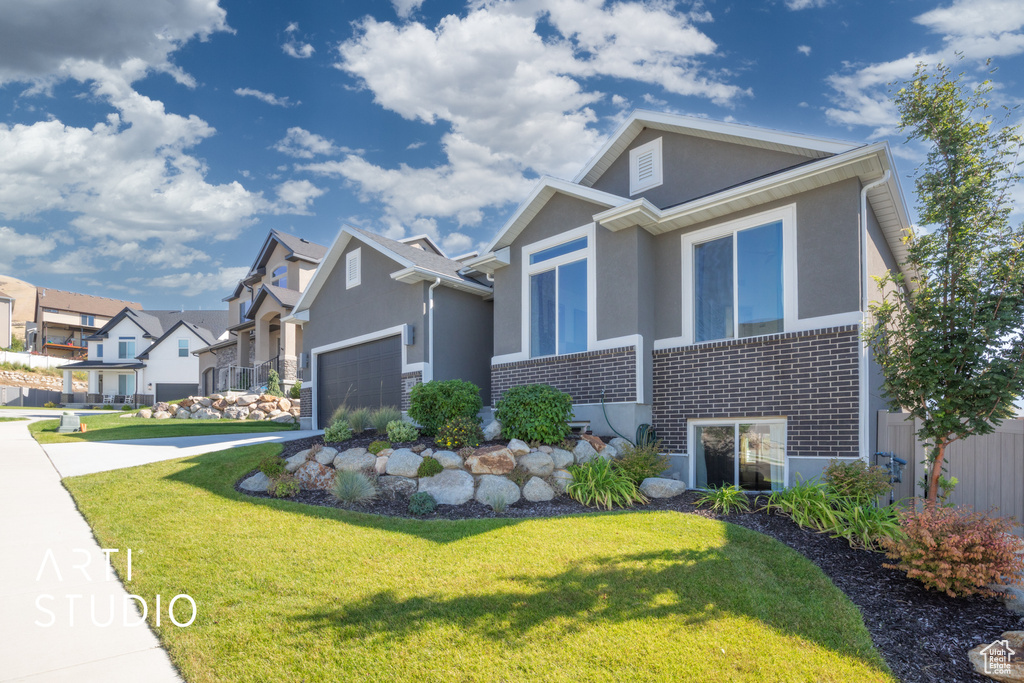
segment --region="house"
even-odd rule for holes
[[[421,381],[454,379],[468,380],[480,387],[485,402],[490,402],[490,362],[493,344],[492,288],[484,276],[475,277],[464,273],[464,261],[450,258],[425,235],[396,241],[352,226],[343,226],[287,320],[299,323],[308,354],[304,356],[301,397],[302,424],[324,429],[334,409],[344,403],[352,407],[392,405],[407,410],[411,388]]]
[[[247,275],[239,281],[231,295],[224,299],[228,304],[230,324],[228,336],[195,351],[200,363],[201,383],[204,395],[232,389],[247,389],[265,386],[271,368],[279,373],[283,389],[289,389],[298,378],[298,361],[303,349],[303,333],[301,325],[286,321],[328,248],[298,237],[272,229],[265,239]]]
[[[63,364],[65,387],[63,401],[67,403],[74,400],[69,391],[72,371],[88,371],[88,394],[85,398],[86,403],[110,402],[151,405],[157,401],[169,401],[197,394],[199,390],[199,360],[191,351],[211,344],[227,331],[228,311],[140,311],[126,306],[99,330],[83,339],[88,346],[88,359]]]
[[[572,394],[575,416],[598,433],[632,436],[640,425],[651,424],[671,455],[673,472],[696,488],[724,484],[765,491],[818,474],[831,458],[867,457],[874,449],[876,410],[883,408],[879,374],[860,335],[868,301],[878,296],[870,276],[899,267],[909,223],[888,143],[856,144],[691,117],[639,111],[633,113],[572,181],[543,178],[477,258],[467,261],[460,275],[493,277],[493,353],[490,363],[490,399],[495,403],[510,386],[543,382]]]
[[[105,325],[125,307],[141,310],[142,305],[138,303],[59,290],[37,287],[34,308],[33,327],[26,330],[26,347],[31,351],[64,358],[78,358],[86,356],[87,348],[83,339],[96,332]]]
[[[6,349],[11,347],[12,343],[13,322],[14,298],[0,290],[0,348]]]
[[[15,344],[17,340],[21,342],[22,348],[27,348],[26,339],[26,325],[33,325],[36,313],[36,306],[37,290],[35,286],[25,281],[6,275],[0,274],[0,290],[11,299],[10,323],[11,327],[11,344]],[[5,305],[1,302],[0,309]],[[1,343],[5,338],[0,338]]]

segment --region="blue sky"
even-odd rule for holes
[[[916,61],[933,62],[963,52],[962,68],[979,80],[987,76],[983,60],[994,57],[997,102],[1013,105],[1024,99],[1024,4],[1018,0],[851,2],[840,0],[779,0],[775,2],[603,2],[596,0],[353,3],[185,0],[162,3],[121,0],[14,0],[6,4],[0,35],[0,271],[39,285],[135,300],[150,308],[215,308],[247,268],[267,231],[274,227],[328,245],[345,222],[397,237],[427,232],[455,256],[486,244],[541,174],[570,178],[633,108],[664,110],[855,141],[891,139],[904,177],[913,172],[922,150],[905,147],[886,97],[886,83],[911,76]],[[913,182],[902,180],[911,205]]]

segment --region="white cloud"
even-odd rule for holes
[[[310,44],[296,39],[294,34],[298,32],[298,22],[290,22],[285,30],[289,37],[287,41],[281,46],[284,53],[294,58],[305,59],[311,57],[315,51],[314,47]]]
[[[801,54],[806,56],[810,56],[812,51],[812,47],[805,45],[797,45],[797,51]]]
[[[249,88],[238,88],[234,90],[235,95],[243,96],[254,97],[268,104],[287,108],[288,107],[298,106],[302,101],[298,101],[293,104],[288,96],[281,97],[255,89]]]
[[[422,147],[427,143],[424,141],[416,141],[407,145],[406,150],[414,150]]]
[[[918,63],[934,65],[941,61],[954,63],[958,52],[963,54],[966,66],[981,65],[989,57],[1008,57],[1024,53],[1024,4],[1016,0],[955,0],[950,6],[937,8],[917,16],[913,21],[942,36],[942,47],[936,50],[910,53],[896,60],[868,65],[847,64],[842,72],[830,76],[827,80],[835,92],[831,98],[835,106],[826,110],[827,117],[835,123],[848,126],[861,125],[874,127],[873,138],[894,134],[899,115],[889,99],[886,85],[911,78]]]
[[[13,270],[16,263],[20,264],[28,259],[44,256],[52,252],[57,247],[57,240],[51,236],[41,236],[18,232],[12,228],[0,225],[0,245],[4,245],[0,252],[0,271],[9,272]]]
[[[788,9],[796,11],[812,8],[820,8],[829,4],[830,0],[786,0],[786,5]]]
[[[274,145],[274,149],[289,156],[304,159],[311,159],[318,155],[331,156],[344,152],[353,151],[346,148],[336,146],[332,141],[299,127],[293,127],[288,129],[285,136]]]
[[[414,12],[422,5],[424,0],[391,0],[396,13],[399,17],[404,19],[409,17]]]
[[[163,290],[172,290],[176,293],[186,296],[195,296],[213,291],[221,291],[228,290],[247,274],[249,268],[244,267],[223,267],[216,271],[204,273],[200,272],[191,273],[187,272],[166,275],[150,279],[146,282],[149,286]]]
[[[474,244],[472,238],[464,234],[457,232],[451,232],[442,239],[440,245],[447,255],[452,256],[459,256],[474,250]]]
[[[278,185],[276,190],[279,200],[273,212],[304,215],[312,215],[310,211],[313,200],[327,192],[307,180],[290,180]]]

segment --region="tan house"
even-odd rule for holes
[[[9,348],[12,343],[13,313],[14,303],[14,298],[0,291],[0,348]]]
[[[138,310],[143,309],[140,303],[45,288],[36,288],[34,328],[26,331],[26,345],[29,350],[47,355],[68,358],[83,358],[87,356],[87,343],[82,339],[97,332],[126,307]]]
[[[248,273],[225,300],[229,306],[230,337],[195,351],[200,360],[201,392],[207,394],[234,389],[247,389],[266,385],[270,369],[279,372],[284,389],[290,388],[298,378],[299,361],[303,348],[301,326],[281,321],[290,314],[328,248],[296,236],[272,230],[268,235]]]

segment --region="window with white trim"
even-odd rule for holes
[[[118,348],[118,359],[135,359],[135,337],[119,337]]]
[[[125,396],[129,396],[135,393],[135,375],[118,374],[118,395]]]
[[[273,270],[271,284],[283,288],[287,288],[287,265],[283,265]]]
[[[98,359],[103,357],[103,344],[99,342],[96,346],[97,351],[96,355]]]
[[[531,251],[524,248],[523,265],[528,280],[530,357],[534,357],[582,352],[587,350],[588,328],[588,250],[590,235],[585,235],[549,246],[545,242]]]
[[[178,357],[182,357],[187,358],[189,355],[189,339],[178,339]]]
[[[778,491],[786,486],[786,419],[739,419],[734,420],[691,420],[689,424],[691,449],[693,455],[695,488],[706,489],[711,487],[732,486],[751,491]]]
[[[361,248],[357,248],[350,252],[346,255],[345,264],[346,289],[358,286],[361,282]]]
[[[659,138],[630,150],[630,196],[635,195],[645,190],[662,185],[663,181],[662,146],[662,138]]]

